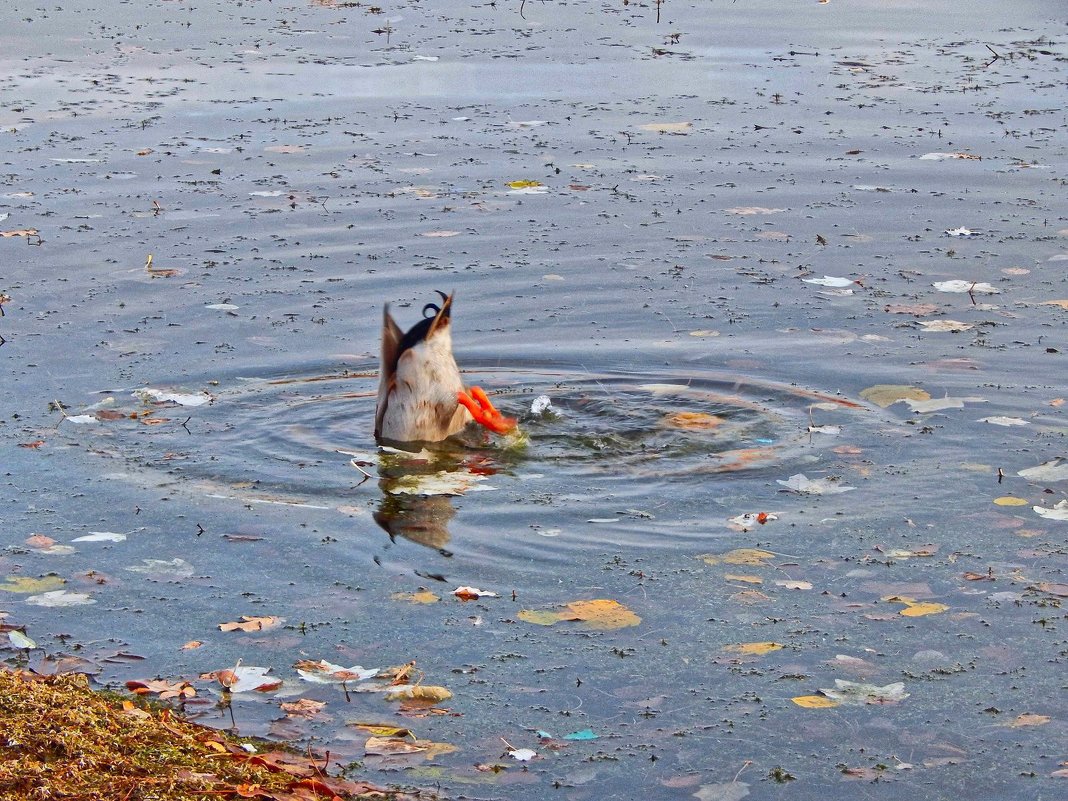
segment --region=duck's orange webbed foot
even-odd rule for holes
[[[483,390],[476,386],[472,386],[468,392],[461,391],[457,393],[458,402],[467,408],[476,422],[498,434],[505,434],[509,433],[517,428],[517,421],[513,418],[504,417],[493,405]]]

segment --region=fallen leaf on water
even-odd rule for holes
[[[413,736],[409,729],[389,724],[385,724],[356,721],[348,724],[346,724],[366,731],[376,736],[383,737],[409,737]]]
[[[969,237],[976,236],[981,232],[963,227],[945,230],[944,235],[952,237]],[[952,292],[957,290],[948,290]]]
[[[770,513],[761,512],[759,513],[745,513],[732,518],[727,521],[735,530],[748,531],[758,525],[764,525],[778,519],[777,515]]]
[[[724,574],[723,578],[727,581],[733,581],[754,584],[763,584],[763,579],[758,576],[734,574]]]
[[[1068,299],[1058,299],[1060,300],[1055,300],[1043,302],[1039,305],[1053,305],[1058,306],[1063,309],[1068,310]]]
[[[882,408],[886,408],[893,404],[907,399],[918,400],[926,400],[930,398],[929,393],[918,387],[903,385],[886,385],[880,384],[868,388],[860,392],[861,397]]]
[[[199,648],[203,646],[203,642],[196,640],[192,640],[187,642],[181,646],[181,650],[193,650]]]
[[[897,595],[881,597],[881,601],[905,604],[905,608],[899,611],[900,615],[909,617],[922,616],[941,613],[947,611],[950,607],[944,604],[931,602],[920,602],[910,597]]]
[[[25,600],[27,604],[46,607],[64,607],[93,604],[97,602],[87,594],[62,590],[56,590],[36,595],[32,595]]]
[[[294,666],[301,678],[310,682],[328,684],[332,683],[359,682],[365,681],[379,674],[380,669],[366,669],[358,665],[347,668],[322,660],[318,661],[302,660],[297,662]]]
[[[1057,481],[1068,480],[1068,460],[1064,460],[1057,458],[1034,467],[1026,468],[1018,471],[1017,475],[1038,482],[1053,482]]]
[[[822,695],[807,695],[790,698],[793,703],[804,708],[815,709],[823,709],[836,707],[840,705],[839,702]]]
[[[785,211],[786,209],[750,206],[751,207],[737,207],[725,209],[727,213],[742,216],[768,215]]]
[[[46,440],[36,440],[32,441],[23,443],[18,443],[18,447],[29,449],[38,449],[42,446],[46,444]]]
[[[951,153],[945,152],[932,152],[919,156],[920,160],[952,160],[956,159],[963,160],[981,160],[981,156],[963,152],[955,152]]]
[[[297,145],[277,145],[273,146],[268,146],[263,149],[267,152],[282,154],[298,154],[305,153],[307,149],[303,146]]]
[[[1028,505],[1029,502],[1025,499],[1012,496],[1002,496],[994,499],[993,503],[1002,506],[1023,506]]]
[[[1043,725],[1051,721],[1051,717],[1045,715],[1030,713],[1024,713],[1019,715],[1008,725],[1013,728],[1020,728],[1030,726],[1034,726]]]
[[[953,293],[984,294],[999,294],[1001,290],[986,282],[981,282],[956,279],[940,282],[936,282],[932,285],[940,292]]]
[[[921,326],[925,331],[937,333],[956,333],[966,331],[972,329],[973,325],[959,321],[944,319],[932,321],[917,321],[917,324]]]
[[[979,399],[971,398],[955,398],[945,397],[926,400],[919,400],[907,399],[904,401],[912,411],[920,413],[928,413],[950,409],[962,409],[966,400],[974,401]]]
[[[769,561],[775,558],[775,554],[763,550],[751,548],[739,548],[720,554],[705,554],[694,557],[710,565],[722,564],[763,566]]]
[[[835,679],[835,688],[831,689],[820,688],[819,692],[834,701],[847,705],[867,705],[896,703],[905,699],[911,695],[905,691],[903,682],[896,682],[883,686],[877,686],[872,684],[852,682],[840,679]]]
[[[813,494],[820,495],[839,494],[855,489],[855,487],[842,485],[830,479],[809,479],[803,474],[795,474],[787,480],[777,480],[778,484],[784,486],[787,490],[801,494]]]
[[[38,237],[38,229],[24,229],[22,230],[18,230],[0,231],[0,237],[4,238],[23,237]]]
[[[1054,582],[1038,582],[1035,586],[1038,590],[1064,598],[1068,596],[1068,583]]]
[[[821,278],[806,278],[802,279],[804,282],[822,286],[839,288],[848,287],[857,284],[855,280],[843,277],[825,276]]]
[[[778,650],[782,650],[785,646],[775,642],[767,641],[765,642],[756,642],[729,644],[724,646],[722,650],[732,653],[737,653],[747,655],[764,655]]]
[[[1003,416],[992,416],[981,418],[977,421],[979,422],[1006,427],[1023,426],[1030,426],[1029,422],[1020,418],[1007,417]]]
[[[366,754],[379,755],[387,755],[408,754],[425,751],[432,743],[428,741],[409,738],[371,736],[366,742],[364,748]]]
[[[409,700],[425,702],[430,704],[439,703],[452,697],[452,693],[444,687],[428,685],[402,685],[390,689],[385,696],[386,700]]]
[[[282,680],[274,677],[267,677],[270,667],[246,666],[239,665],[233,668],[219,670],[204,674],[199,677],[207,680],[212,679],[218,681],[223,688],[233,693],[237,693],[253,691],[268,692],[274,691],[282,686]]]
[[[110,532],[89,532],[89,534],[74,538],[71,542],[111,542],[116,543],[125,541],[127,537],[126,533]]]
[[[641,618],[617,601],[607,599],[571,601],[558,611],[521,610],[517,615],[520,620],[538,625],[551,625],[563,621],[580,622],[589,628],[600,630],[609,630],[635,626],[641,622]]]
[[[439,601],[440,597],[428,590],[421,590],[415,593],[401,592],[392,593],[390,597],[393,600],[419,604],[431,604]]]
[[[134,391],[132,395],[145,403],[172,403],[182,406],[195,407],[210,403],[214,400],[213,396],[206,392],[178,392],[144,387]]]
[[[139,695],[156,694],[162,701],[173,697],[182,699],[194,697],[196,693],[195,688],[187,681],[171,682],[163,680],[140,681],[132,680],[126,682],[127,688],[134,693]]]
[[[510,749],[507,754],[514,759],[521,762],[529,761],[537,757],[537,753],[533,750],[528,748],[524,748],[520,749]]]
[[[1068,522],[1068,499],[1060,501],[1050,508],[1035,505],[1032,508],[1035,513],[1047,519]],[[0,589],[4,588],[0,585]]]
[[[884,309],[885,313],[896,314],[910,314],[916,316],[925,316],[937,312],[939,307],[933,304],[888,304]]]
[[[721,425],[726,420],[719,416],[702,412],[674,412],[663,417],[662,424],[668,427],[683,430],[711,430]]]
[[[326,702],[305,698],[301,698],[295,701],[279,703],[280,708],[288,717],[311,718],[315,717],[326,705]]]
[[[512,189],[521,189],[535,187],[540,187],[543,185],[540,181],[524,179],[510,181],[506,185]]]
[[[196,572],[191,564],[180,558],[170,560],[150,559],[142,559],[143,565],[129,566],[124,569],[131,572],[146,574],[156,578],[171,579],[189,578]]]
[[[224,632],[237,631],[247,632],[264,631],[276,628],[284,623],[284,618],[276,616],[248,616],[242,615],[240,621],[219,624],[219,629]]]
[[[811,590],[813,585],[809,581],[789,580],[777,580],[773,583],[777,586],[780,586],[787,589],[802,590]]]
[[[38,648],[37,643],[23,632],[18,630],[12,629],[7,632],[9,641],[14,648],[28,650]]]
[[[730,782],[701,785],[697,791],[691,795],[701,801],[739,801],[749,795],[749,784],[735,780]]]
[[[687,121],[681,122],[664,122],[648,123],[637,126],[640,130],[657,133],[663,133],[682,134],[691,131],[694,123]]]
[[[466,586],[459,586],[452,593],[462,601],[476,600],[482,597],[497,597],[498,593],[490,591],[485,591],[474,587]]]
[[[39,578],[24,576],[11,576],[0,585],[0,591],[27,594],[39,593],[51,591],[61,587],[67,582],[60,577],[52,575]]]

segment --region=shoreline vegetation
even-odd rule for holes
[[[343,800],[410,801],[427,797],[418,793],[393,791],[327,773],[327,759],[272,743],[259,743],[251,751],[248,740],[190,722],[178,710],[139,703],[120,694],[93,690],[84,674],[42,675],[0,667],[0,799],[60,799],[92,801],[202,801],[208,799],[259,799],[263,801],[302,801]]]

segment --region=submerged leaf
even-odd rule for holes
[[[809,479],[803,474],[795,474],[787,480],[777,480],[777,483],[783,486],[788,490],[796,493],[826,495],[843,493],[855,489],[855,487],[842,485],[830,479]]]
[[[904,385],[888,385],[880,384],[868,388],[860,392],[861,397],[882,408],[886,408],[893,404],[906,399],[917,400],[926,400],[930,398],[930,394],[921,388]]]
[[[705,554],[694,557],[710,565],[722,564],[763,566],[775,557],[775,553],[753,548],[739,548],[720,554]]]

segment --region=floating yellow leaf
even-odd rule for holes
[[[940,613],[947,611],[950,607],[944,604],[931,602],[920,602],[910,597],[893,595],[882,597],[883,601],[905,604],[905,608],[899,611],[900,615],[913,617]]]
[[[0,590],[7,592],[33,594],[53,591],[63,587],[66,582],[60,576],[50,575],[40,578],[36,578],[25,576],[11,576],[4,583],[0,584]]]
[[[710,430],[716,428],[724,422],[724,418],[715,415],[702,412],[677,412],[666,415],[662,422],[665,426],[685,430]]]
[[[623,605],[614,600],[604,599],[596,599],[571,602],[566,606],[571,615],[568,619],[581,621],[591,628],[600,629],[614,629],[635,626],[641,622],[640,618]]]
[[[771,652],[783,649],[784,645],[769,641],[765,642],[756,642],[732,644],[726,645],[723,650],[733,653],[749,655],[764,655]]]
[[[1023,506],[1028,505],[1029,502],[1025,499],[1012,496],[1002,496],[994,499],[994,504],[1002,506]]]
[[[722,564],[762,566],[775,557],[774,553],[752,548],[739,548],[720,554],[703,554],[695,557],[710,565]]]
[[[413,736],[409,729],[388,724],[384,724],[361,722],[356,722],[349,724],[369,732],[376,737],[408,737]]]
[[[508,182],[507,186],[513,189],[522,189],[542,186],[541,181],[521,179]]]
[[[929,602],[922,602],[909,605],[898,613],[903,616],[922,616],[941,613],[947,611],[950,607],[944,604]]]
[[[617,601],[605,599],[575,601],[567,604],[559,611],[522,610],[516,615],[520,620],[538,625],[550,625],[562,621],[574,621],[583,623],[588,628],[606,630],[637,626],[642,619]]]
[[[735,581],[756,584],[762,584],[764,580],[757,576],[734,574],[725,574],[723,579],[730,581]]]
[[[837,707],[840,703],[821,695],[808,695],[790,698],[793,703],[804,708],[815,709],[824,709]]]
[[[860,392],[861,397],[885,409],[895,403],[905,400],[930,400],[930,395],[926,391],[917,387],[902,385],[888,385],[880,384],[868,388]]]
[[[386,700],[410,700],[421,701],[432,704],[447,700],[452,697],[452,693],[444,687],[427,685],[402,685],[393,688],[385,694]]]
[[[1061,299],[1059,300],[1055,300],[1043,302],[1039,305],[1055,305],[1060,307],[1068,311],[1068,299]]]
[[[428,590],[422,590],[414,593],[402,592],[397,592],[390,595],[391,600],[408,602],[415,604],[430,604],[440,601],[440,597]]]

